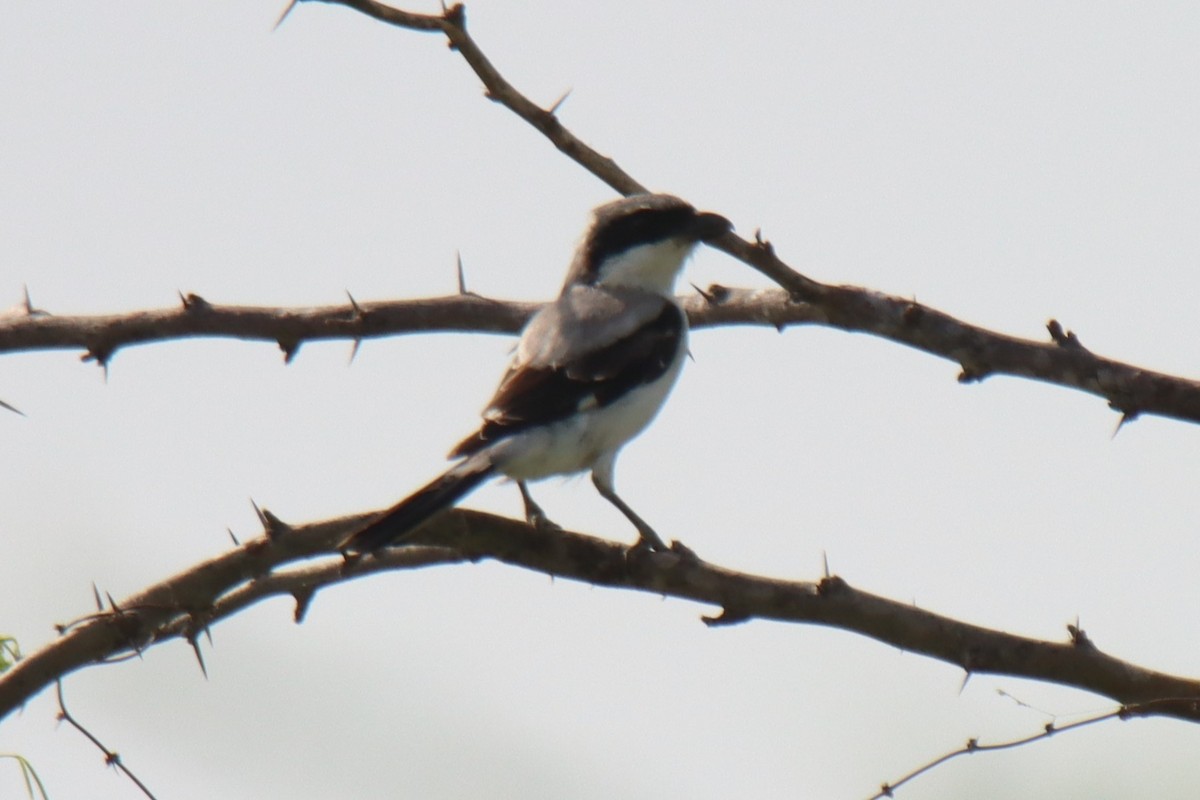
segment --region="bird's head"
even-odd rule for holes
[[[684,201],[668,194],[639,194],[604,204],[594,210],[592,222],[576,252],[564,288],[574,285],[620,286],[669,295],[686,258],[698,243],[718,238],[733,229],[729,220],[717,214],[699,211]]]

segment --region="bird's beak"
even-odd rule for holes
[[[701,212],[696,215],[693,226],[693,235],[697,241],[709,241],[719,238],[734,229],[731,222],[723,216],[709,212]]]

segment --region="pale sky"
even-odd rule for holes
[[[1200,376],[1200,8],[1186,3],[476,3],[467,7],[471,33],[508,80],[546,106],[570,88],[561,121],[644,183],[730,217],[744,236],[761,227],[784,259],[810,277],[903,295],[1004,333],[1042,339],[1053,316],[1097,353],[1180,375]],[[204,680],[186,643],[157,646],[138,661],[83,670],[65,681],[70,708],[162,798],[859,798],[972,737],[995,742],[1113,707],[1106,698],[1005,677],[979,676],[842,631],[761,621],[712,631],[698,620],[713,607],[570,583],[496,564],[383,575],[320,593],[300,627],[288,601],[269,602],[215,628]],[[440,36],[392,29],[342,7],[303,4],[273,33],[283,2],[0,4],[0,309],[19,302],[26,284],[36,305],[58,315],[170,307],[182,290],[227,304],[302,306],[450,294],[460,251],[471,290],[490,296],[538,301],[553,296],[591,207],[615,195],[516,118],[483,97],[480,83]],[[1058,641],[1077,618],[1100,649],[1154,670],[1199,676],[1200,428],[1147,417],[1112,435],[1118,417],[1096,397],[1008,377],[959,386],[955,365],[880,339],[809,327],[697,331],[681,382],[654,427],[625,450],[617,469],[621,494],[662,532],[719,565],[800,581],[819,578],[823,560],[854,586],[977,624]],[[259,530],[249,498],[293,523],[387,506],[443,469],[445,451],[475,426],[512,340],[476,334],[369,340],[348,367],[349,343],[306,344],[289,367],[270,344],[200,339],[121,350],[104,375],[69,351],[0,356],[0,398],[28,414],[0,413],[0,629],[30,652],[54,637],[53,626],[92,610],[92,583],[119,599],[224,549]],[[1164,719],[1108,723],[1017,750],[958,759],[903,789],[900,798],[1193,798],[1200,779],[1200,727]],[[28,757],[55,799],[121,800],[139,796],[78,733],[56,724],[52,692],[0,724],[0,751]],[[581,479],[534,487],[550,517],[571,528],[630,542],[634,531]],[[681,284],[766,285],[750,268],[712,250],[698,254]],[[519,516],[517,490],[494,484],[464,505]],[[15,763],[0,759],[0,798],[24,796]]]

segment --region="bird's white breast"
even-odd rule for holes
[[[622,446],[646,428],[660,410],[679,376],[687,351],[687,334],[685,325],[674,359],[662,375],[606,406],[587,408],[586,401],[580,413],[556,423],[523,431],[499,443],[491,449],[492,460],[503,474],[518,480],[534,480],[560,474],[571,474],[590,470],[600,461],[612,458]]]

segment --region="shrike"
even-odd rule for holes
[[[696,243],[717,239],[731,230],[730,221],[716,214],[699,212],[683,200],[666,194],[644,194],[621,199],[598,207],[572,261],[559,298],[536,313],[525,326],[511,362],[483,416],[482,426],[450,451],[454,466],[342,542],[343,552],[369,552],[398,541],[436,513],[451,506],[489,477],[500,474],[514,480],[521,491],[529,524],[553,527],[529,494],[526,481],[590,470],[596,490],[628,518],[639,532],[638,546],[665,551],[664,541],[615,493],[613,464],[621,447],[644,429],[656,415],[677,378],[687,353],[687,316],[673,298],[674,282]]]

